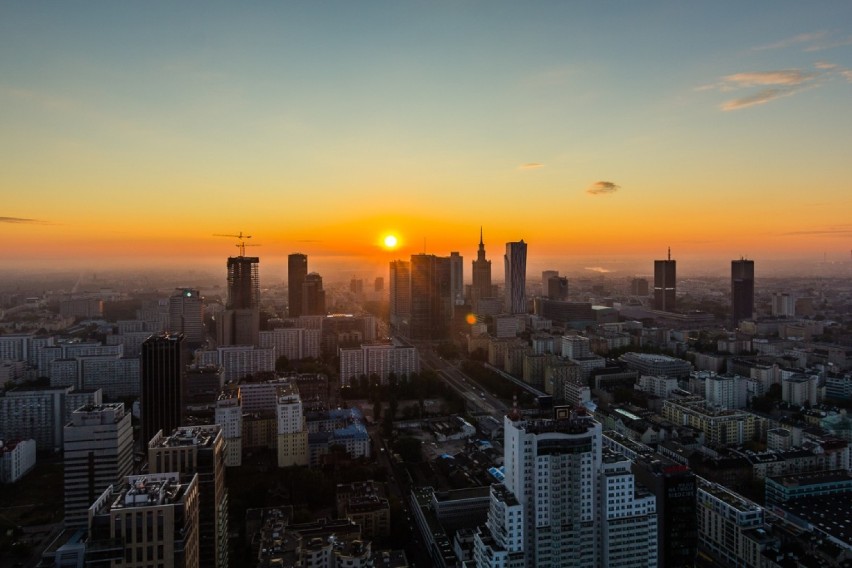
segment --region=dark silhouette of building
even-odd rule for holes
[[[525,288],[526,282],[526,270],[527,244],[522,240],[518,242],[506,242],[506,252],[504,256],[505,292],[505,312],[512,314],[523,314],[527,312]]]
[[[150,337],[143,342],[141,350],[141,385],[140,394],[142,443],[146,444],[159,430],[170,432],[182,424],[183,412],[183,392],[182,383],[188,359],[183,334],[161,333]]]
[[[685,465],[678,464],[656,454],[639,455],[633,460],[632,471],[636,478],[656,496],[658,525],[658,567],[663,568],[684,568],[694,566],[697,548],[698,534],[696,508],[696,475]]]
[[[288,256],[288,313],[289,317],[297,317],[302,314],[302,285],[308,273],[308,262],[307,255],[299,253],[295,253]]]
[[[389,309],[391,329],[397,334],[408,335],[408,326],[411,308],[411,267],[410,262],[402,260],[390,261],[389,270]]]
[[[301,315],[326,315],[326,310],[325,293],[323,289],[322,277],[317,273],[310,273],[305,276],[302,285],[302,304]]]
[[[374,291],[377,292],[382,292],[384,289],[384,278],[382,277],[376,277],[374,283]]]
[[[671,259],[671,252],[669,248],[667,260],[654,260],[654,309],[664,311],[675,311],[676,305],[676,261]]]
[[[227,263],[228,275],[227,273],[228,296],[226,308],[235,310],[244,309],[258,309],[260,297],[258,271],[259,257],[238,257],[229,257]]]
[[[648,296],[649,292],[649,284],[647,279],[641,278],[633,278],[631,281],[631,295],[638,296]]]
[[[199,290],[185,288],[176,290],[169,299],[169,331],[183,333],[187,341],[191,343],[200,344],[205,341],[204,318],[204,306],[203,299]]]
[[[481,230],[479,246],[477,253],[477,258],[472,263],[472,276],[471,299],[475,309],[479,298],[488,298],[493,296],[491,277],[491,261],[486,259],[486,254],[483,241],[482,230]]]
[[[450,258],[424,254],[411,255],[410,270],[410,309],[409,338],[417,340],[434,340],[447,338],[453,311],[453,305],[451,289],[451,271]]]
[[[547,298],[552,300],[565,301],[568,297],[568,281],[567,277],[551,276],[547,282]]]
[[[754,309],[754,261],[742,259],[731,261],[731,285],[732,325],[735,329],[740,321],[752,318]]]

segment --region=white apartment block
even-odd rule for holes
[[[29,439],[30,440],[4,441],[0,440],[0,483],[14,483],[20,479],[35,467],[36,463],[36,444],[35,440]]]
[[[378,376],[383,384],[387,382],[389,374],[393,373],[399,378],[420,372],[419,356],[416,348],[395,339],[392,343],[368,344],[363,345],[359,348],[339,348],[340,364],[340,377],[342,386],[348,385],[362,375],[370,376],[374,374]]]
[[[651,375],[640,375],[638,383],[639,389],[660,398],[667,399],[673,390],[678,389],[678,380],[674,377]]]
[[[274,348],[277,357],[284,356],[289,360],[298,360],[310,357],[315,358],[320,356],[320,349],[321,333],[319,329],[296,328],[277,328],[270,331],[260,331],[259,336],[259,347],[264,348]]]
[[[229,392],[220,395],[216,403],[215,416],[215,424],[221,425],[223,437],[225,441],[225,466],[230,467],[241,466],[242,448],[242,408],[239,393]]]

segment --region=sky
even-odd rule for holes
[[[473,260],[481,226],[496,273],[501,273],[504,242],[525,240],[531,258],[552,266],[600,268],[632,260],[648,264],[671,247],[673,258],[698,264],[743,256],[767,263],[812,258],[849,263],[852,246],[852,4],[847,1],[804,2],[456,2],[0,2],[0,257],[6,266],[96,267],[194,263],[218,266],[236,252],[236,240],[212,235],[248,233],[263,264],[284,264],[290,252],[308,253],[313,268],[336,262],[376,266],[423,251],[443,255],[456,250]],[[400,239],[394,251],[381,246],[387,233]]]

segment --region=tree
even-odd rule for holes
[[[289,360],[286,356],[282,355],[282,356],[278,357],[275,364],[275,368],[276,372],[280,373],[284,373],[289,372],[291,368]]]

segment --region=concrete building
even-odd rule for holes
[[[215,417],[214,422],[221,426],[223,438],[225,439],[225,467],[236,467],[242,464],[242,415],[243,411],[240,396],[240,390],[237,391],[226,391],[220,394],[216,402]]]
[[[288,316],[291,318],[299,317],[302,313],[302,285],[308,273],[308,260],[307,255],[299,253],[288,254]]]
[[[687,378],[692,370],[692,366],[688,361],[670,356],[644,353],[629,352],[619,356],[619,361],[625,364],[628,368],[633,369],[644,375],[658,375],[682,378]]]
[[[491,279],[491,261],[486,259],[486,254],[481,230],[479,246],[478,247],[476,260],[472,261],[472,272],[471,303],[476,313],[480,314],[480,301],[485,298],[492,298],[494,294]]]
[[[185,288],[176,290],[169,299],[169,330],[174,333],[182,333],[188,343],[199,344],[205,342],[206,336],[204,325],[204,317],[205,309],[203,299],[199,291],[195,289]]]
[[[224,439],[220,425],[205,426],[181,427],[166,435],[161,430],[148,442],[148,465],[151,474],[166,474],[176,472],[197,480],[198,494],[198,549],[199,566],[208,566],[212,568],[228,568],[228,492],[225,483]]]
[[[0,440],[0,483],[7,484],[15,483],[35,467],[36,463],[36,441],[31,439],[29,440]]]
[[[141,476],[127,476],[126,483],[111,485],[88,510],[89,526],[89,540],[87,544],[87,558],[89,562],[97,558],[99,565],[113,568],[150,568],[160,566],[167,568],[200,568],[199,557],[199,508],[198,475],[182,482],[176,472]]]
[[[133,471],[133,435],[130,412],[126,412],[123,403],[109,403],[107,404],[82,406],[71,414],[70,421],[64,426],[64,494],[65,526],[69,528],[85,528],[88,523],[88,509],[98,496],[112,484],[119,482]]]
[[[71,413],[79,407],[90,404],[98,405],[102,403],[102,394],[100,390],[90,391],[76,390],[73,386],[65,387],[33,388],[17,387],[7,391],[0,398],[0,433],[8,439],[34,439],[39,451],[59,451],[63,448],[64,426],[70,419]]]
[[[411,263],[403,260],[390,261],[389,270],[389,309],[390,323],[392,331],[407,336],[411,313]]]
[[[752,318],[754,313],[754,261],[742,259],[731,261],[731,321],[732,329],[736,329],[740,321]]]
[[[143,444],[148,442],[160,430],[171,432],[183,422],[184,405],[183,400],[183,378],[187,367],[188,356],[184,343],[184,336],[180,334],[161,333],[157,335],[153,335],[143,343],[141,361],[141,395],[140,400]]]
[[[338,484],[336,496],[337,508],[337,518],[341,519],[345,518],[359,525],[364,539],[374,539],[390,536],[390,508],[385,484],[369,480],[371,481],[343,484]]]
[[[755,540],[748,538],[747,532],[763,528],[764,522],[764,513],[762,508],[720,485],[703,480],[699,478],[696,493],[697,500],[698,552],[709,555],[725,566],[760,567],[760,549],[752,545]]]
[[[747,441],[758,439],[766,428],[766,420],[752,413],[736,410],[717,410],[707,408],[705,400],[699,397],[691,397],[683,399],[663,401],[662,416],[675,424],[694,428],[703,432],[705,437],[705,444],[711,446],[741,445]]]
[[[362,375],[368,376],[377,375],[382,383],[386,382],[389,375],[393,372],[398,378],[420,372],[420,364],[418,352],[415,347],[398,339],[394,339],[389,342],[376,343],[363,345],[359,348],[343,349],[339,350],[341,384],[345,386],[350,384],[352,380],[356,380]]]
[[[276,413],[277,421],[277,459],[278,467],[287,467],[295,465],[309,465],[308,433],[301,400],[298,389],[295,385],[283,385],[277,387]]]
[[[272,330],[259,332],[259,347],[263,349],[274,348],[276,358],[283,356],[292,362],[309,357],[318,358],[320,354],[320,346],[321,330],[301,328],[277,328]]]

